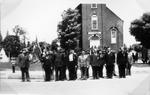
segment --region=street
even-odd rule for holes
[[[149,95],[150,87],[150,80],[149,82],[150,74],[150,68],[148,67],[133,67],[132,72],[132,76],[126,76],[128,77],[124,79],[120,79],[117,77],[112,78],[114,79],[108,79],[104,78],[104,79],[93,80],[89,78],[88,80],[84,80],[66,81],[62,81],[54,82],[56,81],[47,82],[43,82],[43,79],[39,78],[40,79],[31,79],[31,82],[21,82],[21,80],[19,79],[1,79],[0,82],[0,95],[6,94],[13,95],[35,95],[33,94],[40,95],[49,95],[47,94],[56,95],[97,95],[101,94],[102,95]]]

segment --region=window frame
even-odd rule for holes
[[[97,4],[96,3],[92,3],[91,6],[92,10],[93,9],[97,8]],[[93,6],[94,5],[96,6]]]
[[[98,16],[96,15],[92,15],[91,18],[91,30],[98,30]],[[93,21],[94,22],[95,20],[96,24],[96,25],[94,25]],[[95,27],[93,26],[97,26]]]

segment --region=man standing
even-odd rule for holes
[[[50,81],[53,73],[53,59],[54,61],[53,55],[51,50],[50,52],[46,52],[46,54],[44,55],[42,55],[42,59],[41,62],[43,62],[43,68],[45,72],[45,81]]]
[[[30,64],[29,60],[29,56],[27,50],[24,49],[20,55],[18,57],[18,64],[20,68],[22,76],[22,82],[26,81],[25,80],[25,76],[26,76],[26,80],[29,82],[30,82],[29,71],[29,66],[30,66],[29,62]]]
[[[119,77],[121,78],[125,78],[126,76],[125,71],[128,60],[128,55],[126,51],[125,52],[124,48],[120,48],[119,52],[117,54],[117,62],[119,70]]]
[[[99,69],[99,76],[100,78],[104,78],[103,75],[103,69],[104,65],[106,62],[106,56],[104,55],[106,55],[105,51],[99,51],[98,58],[98,62],[99,66],[98,71]]]
[[[9,59],[11,60],[10,61],[12,65],[12,72],[15,73],[16,60],[16,59],[17,58],[13,57]]]
[[[93,51],[90,56],[90,64],[92,68],[92,73],[93,79],[98,79],[99,77],[98,70],[99,72],[98,68],[99,66],[98,59],[98,55],[96,51]]]
[[[69,58],[68,64],[69,78],[69,80],[76,80],[77,76],[76,68],[77,62],[77,57],[75,53],[74,54],[74,50],[70,50],[70,53],[68,57],[69,57],[68,60]]]
[[[113,54],[111,49],[109,47],[108,49],[108,53],[106,55],[106,70],[107,78],[112,78],[114,69],[115,57],[115,55]]]
[[[54,60],[55,72],[55,79],[56,81],[61,80],[63,80],[63,63],[64,65],[63,60],[63,53],[62,55],[61,50],[57,50],[59,51],[55,54],[54,58],[55,62]]]

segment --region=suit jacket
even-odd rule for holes
[[[44,58],[43,56],[41,61],[43,62],[43,68],[50,68],[54,66],[54,58],[52,54],[50,55],[46,55]]]
[[[18,64],[20,68],[29,68],[30,64],[29,60],[29,56],[28,55],[20,54],[18,57]]]
[[[97,56],[98,58],[98,55],[93,54],[91,55],[90,56],[90,65],[93,66],[99,66],[98,60]]]
[[[128,62],[128,56],[127,52],[123,52],[119,51],[117,55],[117,64],[120,65],[126,65]]]
[[[106,64],[106,55],[104,54],[100,55],[98,55],[98,60],[97,58],[98,61],[98,65],[100,66],[104,66],[102,65]]]
[[[80,55],[78,58],[78,66],[81,67],[88,67],[89,65],[89,56],[87,55],[83,55],[85,56]]]
[[[107,53],[106,56],[106,65],[114,65],[115,61],[115,55],[111,52],[112,53]]]
[[[54,55],[54,61],[55,67],[62,67],[64,65],[63,58],[63,54],[62,53],[58,53]]]

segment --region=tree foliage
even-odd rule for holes
[[[77,40],[79,40],[81,32],[81,16],[78,10],[74,10],[69,8],[69,9],[64,11],[62,15],[62,20],[58,25],[58,36],[60,40],[60,46],[64,49],[66,50],[71,49],[75,49],[77,46]]]
[[[131,35],[133,35],[137,41],[141,42],[141,46],[142,45],[147,48],[150,48],[150,13],[144,13],[142,17],[139,19],[135,19],[132,23],[131,21],[130,30]]]
[[[51,50],[56,51],[57,51],[58,46],[57,41],[58,43],[58,39],[54,39],[51,44]]]
[[[4,39],[3,44],[3,46],[7,56],[13,57],[17,57],[20,52],[20,51],[22,48],[22,44],[21,44],[18,36],[14,35],[9,35]]]
[[[51,45],[49,43],[42,41],[44,42],[39,42],[39,45],[42,51],[45,50],[43,49],[50,50],[51,49]]]
[[[14,32],[16,36],[18,36],[26,34],[26,32],[23,28],[18,25],[17,25],[13,28],[13,32]]]

